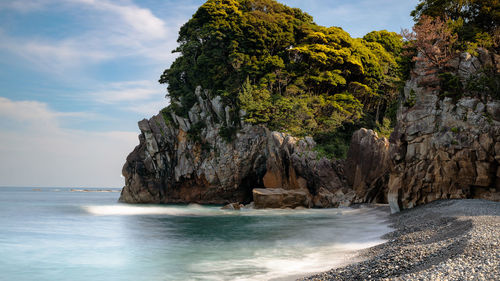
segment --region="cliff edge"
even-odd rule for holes
[[[172,112],[162,112],[148,120],[138,122],[141,133],[139,137],[140,143],[128,157],[122,172],[125,179],[125,184],[120,197],[120,202],[135,203],[198,203],[205,204],[250,203],[256,197],[263,198],[259,189],[273,189],[263,195],[274,196],[276,202],[258,204],[262,207],[278,206],[299,207],[333,207],[350,205],[355,200],[356,194],[349,186],[343,175],[341,162],[318,157],[317,153],[313,151],[315,144],[313,139],[308,137],[300,140],[285,134],[271,131],[260,125],[250,125],[240,121],[245,114],[223,105],[220,96],[211,97],[209,91],[205,91],[198,87],[196,93],[197,101],[189,111],[188,118],[181,117]],[[239,128],[231,135],[224,134],[228,127]]]

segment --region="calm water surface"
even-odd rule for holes
[[[143,205],[139,206],[116,203],[120,193],[72,192],[68,189],[43,188],[39,191],[31,188],[0,188],[0,280],[52,280],[92,281],[96,280],[145,281],[168,280],[270,280],[328,270],[333,266],[342,262],[356,250],[383,242],[380,237],[391,230],[385,221],[388,214],[380,209],[365,208],[355,209],[297,210],[258,210],[224,211],[219,208],[195,205],[173,206]]]

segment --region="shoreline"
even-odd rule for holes
[[[449,200],[437,201],[389,216],[390,224],[396,230],[383,236],[388,241],[379,245],[359,251],[360,262],[356,261],[346,266],[334,268],[329,271],[303,278],[298,280],[409,280],[494,280],[500,276],[500,203],[475,199],[462,200]]]

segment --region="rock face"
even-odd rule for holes
[[[300,140],[284,134],[270,131],[263,126],[249,125],[241,122],[241,114],[222,104],[220,97],[211,97],[209,93],[198,87],[196,94],[198,101],[189,111],[187,119],[171,113],[161,113],[148,120],[138,122],[141,133],[139,137],[140,143],[128,157],[122,172],[125,179],[125,186],[122,191],[120,201],[131,203],[196,203],[209,204],[248,203],[254,199],[252,191],[257,188],[279,189],[284,191],[299,190],[298,193],[291,192],[288,194],[303,194],[309,200],[296,200],[303,206],[331,207],[349,203],[354,199],[354,194],[338,174],[340,164],[324,159],[319,159],[312,149],[315,145],[311,137]],[[239,127],[232,140],[221,137],[222,130]],[[280,207],[290,207],[287,203]],[[287,202],[287,195],[283,200]]]
[[[353,188],[356,194],[356,203],[387,203],[387,193],[388,173],[390,169],[389,141],[385,138],[379,138],[375,131],[364,129],[360,129],[353,134],[350,145],[346,162],[345,174],[349,185]]]
[[[169,203],[236,204],[253,202],[256,208],[334,207],[347,206],[353,203],[389,203],[393,212],[440,199],[459,198],[480,198],[500,201],[500,102],[486,95],[455,100],[440,97],[438,91],[425,84],[433,78],[421,61],[417,63],[411,78],[406,84],[403,100],[398,111],[397,126],[389,141],[370,130],[361,129],[353,135],[347,159],[343,161],[333,161],[319,157],[313,150],[315,144],[312,138],[297,139],[282,133],[272,132],[263,126],[245,124],[241,121],[244,114],[224,105],[222,99],[198,88],[196,92],[197,101],[185,117],[170,113],[162,113],[147,120],[139,121],[140,143],[128,157],[122,171],[126,182],[119,201],[133,203]],[[466,54],[452,62],[461,80],[475,74],[482,66],[500,63],[484,52],[476,58]],[[228,139],[227,131],[237,130],[232,139]]]
[[[404,100],[399,110],[397,127],[391,137],[390,157],[392,162],[388,190],[388,200],[394,213],[401,208],[409,208],[439,199],[460,198],[499,198],[500,180],[500,102],[488,96],[476,97],[464,97],[456,101],[449,98],[440,98],[437,90],[421,86],[428,77],[424,64],[418,62],[411,79],[406,83]],[[463,79],[473,74],[483,65],[492,65],[491,57],[483,53],[478,58],[465,54],[453,62],[458,69],[459,76]]]

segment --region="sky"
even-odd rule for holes
[[[168,104],[165,86],[157,82],[164,69],[168,68],[177,55],[170,52],[176,48],[177,31],[205,1],[194,0],[0,0],[0,186],[59,187],[123,187],[124,181],[120,173],[126,157],[138,143],[138,121],[152,116]],[[314,17],[316,23],[326,26],[340,26],[354,37],[360,37],[373,30],[386,30],[398,32],[403,28],[409,28],[413,25],[409,14],[418,0],[280,0],[286,5],[300,8]]]

